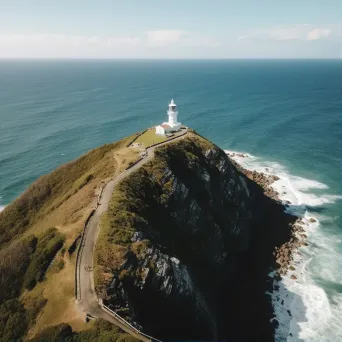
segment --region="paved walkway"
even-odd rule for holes
[[[116,185],[123,179],[138,169],[154,157],[155,148],[184,138],[187,133],[185,130],[184,134],[170,141],[159,144],[158,146],[147,148],[147,156],[129,169],[123,172],[112,180],[108,182],[103,190],[98,207],[89,221],[86,227],[79,251],[79,261],[76,266],[76,271],[77,301],[77,306],[79,310],[96,318],[102,318],[116,325],[126,332],[143,341],[151,341],[152,339],[143,336],[128,325],[123,322],[106,310],[103,309],[98,302],[97,296],[95,290],[93,272],[93,256],[96,242],[100,228],[99,224],[101,216],[107,209]]]

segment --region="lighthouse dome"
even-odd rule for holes
[[[169,105],[169,107],[174,108],[177,106],[174,101],[173,99],[172,99]]]

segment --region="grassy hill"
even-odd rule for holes
[[[104,145],[89,152],[77,159],[59,167],[50,174],[42,176],[0,214],[0,286],[2,290],[0,294],[0,341],[10,341],[20,339],[24,336],[42,341],[47,339],[39,339],[40,333],[49,326],[59,326],[65,322],[73,332],[71,341],[78,341],[77,332],[86,329],[95,333],[91,325],[84,323],[74,306],[74,290],[75,240],[81,231],[86,218],[96,201],[96,196],[102,186],[112,177],[126,168],[129,163],[137,159],[139,152],[125,147],[136,135],[122,139],[115,143]]]
[[[27,230],[37,222],[43,219],[53,211],[59,207],[89,183],[96,185],[100,181],[112,175],[117,166],[117,160],[110,154],[126,145],[129,137],[113,144],[108,144],[93,150],[79,158],[60,167],[51,173],[41,177],[35,182],[18,198],[1,213],[0,218],[0,246],[16,237]]]

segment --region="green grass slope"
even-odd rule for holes
[[[51,298],[53,303],[53,280],[47,279],[47,274],[53,274],[64,268],[65,260],[67,260],[68,268],[63,270],[63,275],[70,283],[70,287],[74,286],[74,266],[69,266],[75,261],[65,252],[82,227],[85,218],[91,207],[96,195],[95,190],[100,188],[104,181],[113,176],[118,168],[118,162],[114,155],[118,151],[125,150],[127,145],[135,136],[131,136],[114,143],[104,145],[89,152],[77,159],[61,166],[49,174],[42,176],[36,181],[20,196],[0,213],[0,342],[20,340],[35,327],[38,315],[44,314],[44,309]],[[34,336],[47,326],[40,326],[34,330]],[[71,297],[69,301],[73,307],[72,291],[67,290]],[[65,318],[69,324],[67,316],[63,311],[60,316]],[[49,325],[49,318],[45,317],[42,321]],[[75,211],[79,211],[76,219],[72,216]],[[78,341],[75,335],[71,341]],[[56,319],[56,313],[50,317]]]
[[[126,145],[131,140],[131,136],[115,143],[104,145],[91,151],[77,159],[61,166],[49,174],[41,177],[35,182],[18,198],[10,205],[6,207],[0,215],[0,246],[16,237],[30,227],[37,221],[42,219],[87,184],[94,178],[104,178],[110,176],[113,172],[114,166],[108,154],[117,150]]]

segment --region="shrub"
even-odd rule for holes
[[[91,181],[94,177],[94,175],[92,174],[87,174],[78,181],[77,190],[80,190],[82,188]]]
[[[60,259],[56,265],[57,271],[57,272],[63,269],[65,265],[65,263],[64,259]]]
[[[30,256],[35,250],[38,239],[34,236],[30,236],[24,240],[13,243],[0,251],[0,289],[4,289],[0,293],[0,303],[5,300],[13,298],[19,295],[20,291],[21,291],[24,275],[30,262]]]
[[[80,242],[81,236],[82,235],[78,235],[74,241],[73,242],[68,249],[69,256],[71,256],[73,254],[77,247],[79,242]]]
[[[18,339],[25,334],[27,327],[27,319],[25,314],[25,310],[22,304],[16,299],[11,299],[1,304],[0,309],[0,341],[3,342],[14,341]]]
[[[132,336],[128,334],[121,334],[121,336],[115,341],[118,342],[137,342],[138,340]]]
[[[137,241],[133,243],[132,242],[131,249],[137,257],[139,259],[144,259],[146,251],[150,244],[150,241],[148,240],[144,240],[140,241]]]
[[[33,342],[91,342],[95,341],[100,342],[114,342],[118,341],[123,342],[138,342],[138,340],[126,333],[122,332],[119,328],[112,324],[107,322],[102,319],[98,319],[92,328],[84,331],[78,332],[73,332],[70,326],[64,323],[44,329],[41,333],[34,338],[28,341]]]
[[[72,342],[73,340],[73,334],[72,329],[69,324],[63,323],[58,325],[46,328],[38,335],[29,341],[32,342],[65,342],[69,341]]]
[[[58,232],[57,228],[50,228],[39,238],[37,246],[35,251],[31,258],[30,264],[26,272],[24,286],[25,287],[30,290],[34,288],[37,282],[39,282],[43,280],[46,271],[59,249],[63,246],[64,240],[64,236]]]

